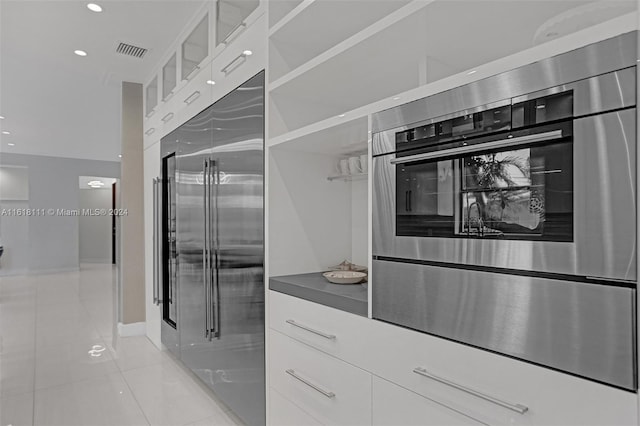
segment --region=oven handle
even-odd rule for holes
[[[501,148],[523,143],[531,143],[559,139],[563,138],[562,130],[555,130],[553,131],[518,137],[498,140],[475,145],[470,145],[443,150],[419,154],[397,158],[390,160],[390,164],[403,164],[453,155],[464,154],[480,150]]]

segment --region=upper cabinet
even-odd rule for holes
[[[145,115],[147,116],[151,115],[154,111],[158,103],[158,81],[157,76],[146,86],[145,103]]]
[[[200,64],[209,54],[209,15],[206,14],[185,40],[182,44],[181,55],[181,71],[182,80],[186,80],[198,69]]]
[[[175,52],[163,67],[162,70],[162,87],[163,101],[172,95],[176,87],[177,81],[177,62],[176,55]]]
[[[218,0],[217,4],[216,35],[216,47],[222,43],[229,43],[246,27],[245,19],[259,6],[260,0]]]

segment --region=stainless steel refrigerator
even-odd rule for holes
[[[162,334],[163,343],[248,425],[265,425],[264,306],[264,206],[263,176],[264,152],[264,72],[261,72],[162,139],[163,164],[162,191],[163,199],[162,274],[161,295],[163,315]]]

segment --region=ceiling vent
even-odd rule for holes
[[[148,50],[144,48],[139,47],[125,43],[120,42],[116,50],[117,53],[141,59],[144,57]]]

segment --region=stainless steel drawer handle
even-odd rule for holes
[[[435,375],[420,367],[417,367],[412,370],[415,373],[454,388],[470,394],[500,406],[516,412],[520,414],[523,414],[527,412],[529,408],[523,405],[515,403],[511,403],[504,401],[470,388],[458,384]]]
[[[190,96],[186,98],[183,102],[189,105],[190,104],[197,99],[200,95],[200,91],[194,91]]]
[[[228,64],[228,65],[221,69],[221,73],[222,72],[226,75],[230,74],[233,71],[245,62],[247,57],[251,55],[252,51],[245,51],[239,55]]]
[[[150,135],[154,133],[155,132],[155,128],[152,128],[148,129],[145,133],[146,135]]]
[[[303,378],[296,374],[296,372],[292,369],[286,369],[285,372],[296,379],[322,394],[326,397],[330,399],[334,398],[335,397],[335,393],[333,392],[327,391],[323,389],[319,386],[312,383],[306,379]]]
[[[174,114],[175,113],[171,112],[167,114],[161,119],[165,123],[171,120],[174,116]]]
[[[289,319],[285,321],[285,322],[295,327],[302,329],[330,340],[335,340],[337,336],[330,334],[324,333],[320,331],[316,330],[300,324],[291,319]]]

